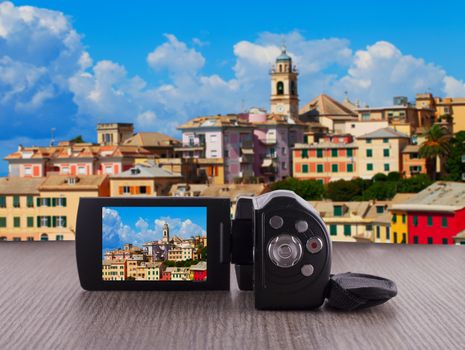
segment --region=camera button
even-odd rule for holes
[[[314,273],[314,269],[313,265],[309,264],[306,264],[301,267],[301,272],[305,277],[309,277],[310,276]]]
[[[270,226],[274,229],[278,229],[282,227],[284,223],[283,218],[279,216],[274,216],[270,218],[269,222]]]
[[[307,222],[303,220],[300,220],[296,222],[295,225],[296,230],[300,233],[303,233],[307,231],[308,229],[308,224]]]
[[[321,251],[323,244],[320,238],[316,237],[315,237],[308,239],[308,241],[306,243],[306,248],[310,253],[315,254]]]

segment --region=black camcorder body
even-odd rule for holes
[[[186,197],[81,198],[78,212],[76,242],[77,263],[81,286],[87,290],[228,290],[230,286],[230,264],[234,263],[238,285],[241,290],[253,290],[257,309],[312,309],[320,307],[329,294],[333,295],[334,306],[347,309],[379,304],[396,294],[395,284],[388,280],[357,276],[359,282],[369,287],[370,299],[380,287],[384,293],[383,299],[366,300],[359,287],[356,295],[349,290],[343,290],[338,286],[353,285],[352,276],[340,275],[338,284],[331,294],[329,288],[337,282],[330,277],[332,248],[328,231],[318,212],[307,202],[291,191],[278,190],[258,196],[238,198],[235,214],[231,221],[230,200],[222,198]]]

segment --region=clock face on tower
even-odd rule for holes
[[[284,106],[282,104],[278,104],[276,108],[277,112],[282,113],[284,112]]]

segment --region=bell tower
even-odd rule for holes
[[[163,237],[162,241],[166,243],[170,242],[169,241],[169,227],[167,223],[166,222],[163,226]]]
[[[298,77],[297,69],[292,64],[292,58],[286,53],[286,49],[284,46],[280,55],[276,59],[276,61],[271,70],[271,113],[287,115],[296,120],[298,116],[298,109],[299,103],[297,87]]]

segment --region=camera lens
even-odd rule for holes
[[[269,241],[268,245],[268,254],[273,263],[279,267],[285,268],[294,266],[301,258],[303,253],[301,241],[297,237],[286,234],[282,234]]]

